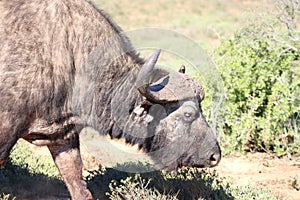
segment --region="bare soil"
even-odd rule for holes
[[[265,153],[250,153],[246,155],[236,155],[226,156],[221,160],[220,164],[216,168],[217,172],[221,177],[225,177],[235,185],[238,186],[249,185],[264,186],[268,188],[272,193],[280,199],[295,200],[300,200],[300,193],[299,189],[300,181],[300,164],[299,159],[291,159],[286,157],[282,158],[278,158]]]

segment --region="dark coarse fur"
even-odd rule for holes
[[[0,63],[1,71],[1,91],[0,100],[3,104],[0,109],[2,113],[8,113],[2,121],[13,120],[8,124],[14,124],[14,130],[10,130],[11,134],[20,137],[27,131],[29,126],[37,119],[45,119],[50,123],[64,117],[68,113],[72,113],[73,108],[71,104],[74,85],[78,84],[84,88],[88,96],[93,96],[85,87],[101,89],[98,96],[97,113],[101,114],[109,103],[111,91],[119,80],[133,68],[139,68],[143,62],[133,50],[129,41],[121,32],[120,28],[111,21],[103,11],[98,10],[90,3],[83,1],[60,1],[13,1],[2,2],[1,10],[5,10],[1,17],[1,32],[0,39],[2,43]],[[97,57],[95,62],[99,62],[94,70],[87,73],[85,81],[81,76],[75,83],[75,76],[83,70],[84,63],[90,52],[98,45],[110,47],[97,52]],[[111,60],[105,57],[112,53],[111,48],[115,51],[126,52],[112,63],[105,63]],[[85,94],[80,93],[77,101],[83,101]],[[91,106],[91,102],[85,102],[87,107]],[[105,120],[108,116],[100,117]],[[90,78],[95,79],[91,82]]]
[[[0,131],[0,165],[3,165],[11,149],[18,139],[22,137],[32,142],[36,140],[54,140],[53,145],[47,144],[59,168],[59,155],[69,149],[73,149],[72,145],[68,148],[55,148],[61,138],[63,145],[65,138],[76,144],[78,139],[72,139],[78,130],[73,127],[77,124],[73,122],[74,114],[72,110],[78,108],[72,102],[86,103],[86,107],[82,107],[77,111],[88,115],[93,113],[89,107],[95,107],[99,118],[94,120],[99,121],[103,119],[100,129],[107,131],[112,128],[110,120],[111,116],[109,106],[111,99],[112,87],[130,71],[136,69],[136,74],[144,61],[135,53],[128,39],[121,33],[121,29],[115,24],[110,19],[104,12],[96,8],[91,2],[80,0],[5,0],[0,2],[0,75],[1,79],[0,92],[1,112]],[[99,45],[109,48],[97,52],[98,68],[84,77],[77,77],[84,72],[88,55]],[[106,56],[111,56],[112,51],[119,52],[126,52],[110,63],[106,63]],[[82,197],[72,190],[72,184],[66,183],[74,199]],[[95,96],[88,90],[80,91],[81,86],[84,90],[89,87],[98,90]],[[64,170],[60,169],[62,175],[67,183],[69,174],[64,175]],[[95,97],[88,103],[85,95]],[[90,193],[80,191],[88,194],[83,198],[90,198]],[[74,94],[72,90],[83,93]],[[73,95],[79,98],[74,100]]]

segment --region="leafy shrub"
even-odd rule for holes
[[[151,179],[146,180],[142,178],[138,175],[133,176],[135,177],[127,177],[126,179],[122,179],[120,184],[119,185],[116,181],[112,181],[109,187],[110,187],[111,192],[110,197],[110,199],[115,200],[130,199],[145,200],[143,199],[155,200],[159,199],[160,200],[177,200],[176,196],[160,194],[158,190],[154,189],[148,188],[149,184],[151,181]]]
[[[231,39],[222,42],[221,46],[215,50],[215,61],[219,68],[223,80],[226,100],[222,113],[224,121],[220,127],[224,134],[222,139],[223,145],[227,151],[242,150],[273,151],[280,155],[293,154],[299,154],[300,110],[300,77],[299,60],[300,56],[299,47],[300,46],[298,34],[297,30],[292,30],[278,17],[269,16],[270,18],[262,18],[237,32]]]
[[[147,174],[138,174],[119,180],[121,181],[113,180],[110,184],[110,192],[107,193],[110,199],[159,199],[163,200],[184,199],[216,199],[214,200],[223,199],[241,199],[248,200],[257,199],[274,200],[277,198],[264,188],[249,186],[244,186],[234,187],[223,178],[221,178],[214,172],[208,172],[207,170],[193,169],[184,169],[179,171],[176,176],[171,173],[166,173],[154,172]]]

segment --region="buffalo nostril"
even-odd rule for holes
[[[220,154],[216,153],[211,155],[209,161],[210,159],[210,167],[212,167],[216,166],[219,162],[221,158]]]

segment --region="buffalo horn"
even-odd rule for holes
[[[150,83],[151,74],[152,74],[154,67],[157,61],[161,51],[160,49],[157,49],[154,53],[144,64],[140,70],[140,71],[137,78],[137,86],[138,88],[146,86],[148,86]]]
[[[151,84],[151,80],[150,80],[153,74],[154,68],[160,54],[161,50],[159,49],[153,53],[153,54],[145,63],[140,70],[140,71],[137,78],[137,88],[140,93],[145,97],[150,100],[155,102],[159,102],[161,101],[154,96],[156,95],[151,94],[149,91],[149,85]]]
[[[153,102],[161,103],[174,102],[178,101],[180,99],[185,99],[193,97],[199,93],[196,89],[196,85],[191,78],[181,73],[176,72],[174,73],[170,73],[162,77],[158,80],[154,80],[155,75],[156,71],[154,69],[156,63],[158,59],[160,52],[159,48],[145,63],[140,70],[137,79],[137,83],[136,81],[138,91],[145,97],[149,100]]]

